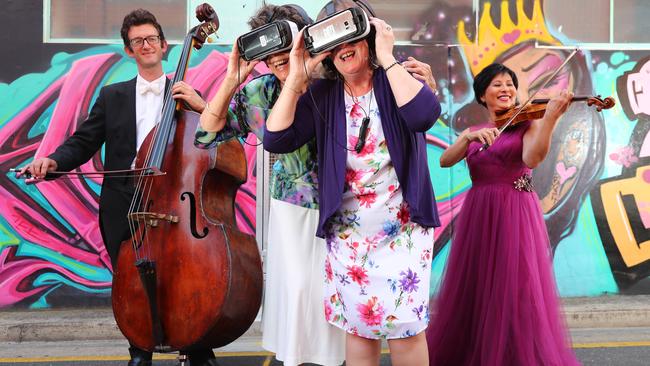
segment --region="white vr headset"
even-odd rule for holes
[[[239,52],[242,58],[247,61],[258,60],[262,60],[271,55],[290,50],[297,35],[298,31],[297,25],[293,22],[286,20],[279,20],[258,28],[239,37],[237,43]]]
[[[365,12],[361,9],[357,7],[352,7],[334,14],[315,23],[305,27],[304,38],[306,49],[313,55],[328,51],[341,44],[353,42],[361,39],[365,37],[370,33],[371,27],[369,20]]]

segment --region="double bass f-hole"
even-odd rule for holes
[[[183,201],[187,198],[189,201],[190,209],[189,207],[190,215],[190,229],[192,234],[195,238],[200,239],[205,238],[208,234],[209,230],[208,227],[204,227],[202,236],[199,234],[196,227],[197,222],[196,205],[195,195],[190,192],[184,192],[181,196],[181,201]]]

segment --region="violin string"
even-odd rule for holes
[[[531,95],[529,97],[519,108],[515,113],[499,130],[500,133],[504,131],[515,119],[534,98],[541,90],[545,88],[548,83],[557,75],[578,51],[578,47],[572,51],[572,52],[556,70],[550,75],[547,78],[537,90]]]

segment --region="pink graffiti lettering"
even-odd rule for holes
[[[15,234],[22,241],[30,243],[69,259],[91,266],[110,269],[110,261],[103,244],[98,226],[98,198],[96,192],[88,186],[88,179],[61,179],[40,183],[34,187],[48,204],[35,200],[27,191],[23,182],[10,179],[7,175],[0,175],[0,211]],[[4,171],[22,165],[33,157],[47,156],[75,131],[77,127],[86,117],[97,91],[112,68],[123,56],[112,53],[89,56],[75,61],[67,73],[54,82],[17,115],[5,123],[0,131],[0,169]],[[110,281],[88,279],[56,263],[52,263],[44,258],[20,256],[20,244],[5,246],[0,253],[0,307],[10,306],[37,295],[45,293],[54,285],[34,285],[35,273],[55,273],[81,286],[94,289],[108,289],[111,285]],[[202,93],[204,98],[212,98],[225,75],[228,59],[227,55],[214,51],[197,66],[188,70],[185,80]],[[255,146],[245,145],[248,164],[248,179],[236,195],[237,223],[241,230],[250,233],[255,233],[256,193],[255,165],[256,159],[256,150]],[[35,137],[29,134],[44,112],[54,106],[47,131]],[[82,172],[102,170],[101,155],[97,155],[77,169]],[[269,70],[261,63],[250,77],[255,77]],[[251,135],[248,139],[249,144],[256,145],[256,138]],[[101,178],[92,178],[90,182],[101,184]],[[56,212],[58,217],[53,216],[52,211]]]

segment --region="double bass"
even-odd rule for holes
[[[194,349],[222,347],[240,337],[251,325],[259,311],[262,293],[262,271],[260,255],[254,237],[238,231],[235,221],[234,197],[239,186],[246,180],[247,174],[245,154],[241,143],[235,139],[221,143],[216,149],[202,150],[194,146],[194,137],[199,118],[198,114],[181,108],[181,104],[173,100],[170,87],[165,96],[161,120],[145,139],[136,158],[135,194],[128,214],[131,238],[122,242],[113,278],[112,307],[118,327],[131,344],[148,351],[165,352],[179,351],[183,353]],[[202,22],[186,35],[173,83],[183,80],[192,48],[201,48],[207,37],[218,29],[218,16],[207,3],[197,7],[197,18]]]

